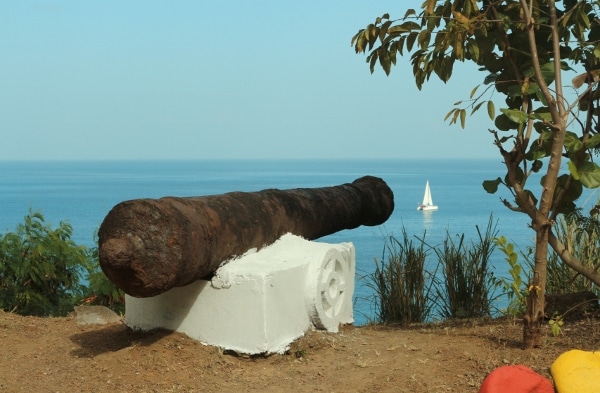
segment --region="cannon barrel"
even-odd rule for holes
[[[174,287],[186,285],[198,279],[209,277],[225,261],[251,250],[271,244],[284,234],[289,233],[311,240],[345,229],[351,229],[363,225],[373,226],[385,223],[394,209],[393,192],[381,178],[366,176],[352,182],[337,186],[318,188],[302,188],[287,190],[269,189],[256,192],[231,192],[226,194],[197,197],[166,197],[158,199],[136,199],[119,203],[107,214],[99,229],[99,259],[101,268],[111,281],[133,297],[148,297],[157,295]]]

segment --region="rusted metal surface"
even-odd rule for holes
[[[233,192],[214,196],[129,200],[116,205],[105,218],[99,230],[99,245],[100,265],[107,276],[128,294],[137,297],[155,296],[177,286],[184,286],[198,279],[210,276],[222,262],[245,253],[249,250],[269,245],[288,232],[312,240],[345,229],[351,229],[363,225],[373,226],[385,223],[394,209],[393,192],[381,178],[366,176],[349,183],[332,187],[283,190],[269,189],[257,192]]]

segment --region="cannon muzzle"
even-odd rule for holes
[[[366,176],[349,183],[332,187],[283,190],[271,189],[255,192],[233,192],[220,195],[181,198],[139,199],[121,202],[108,213],[99,229],[99,252],[100,266],[109,279],[128,294],[135,297],[148,297],[160,294],[174,287],[186,285],[198,279],[209,277],[223,262],[255,248],[259,249],[274,242],[287,232],[311,240],[345,229],[351,229],[363,225],[373,226],[385,223],[394,209],[393,192],[381,178]]]

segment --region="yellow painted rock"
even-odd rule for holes
[[[554,362],[551,367],[551,372],[554,382],[555,388],[558,393],[600,393],[600,352],[589,352],[578,350],[571,350],[560,355]]]

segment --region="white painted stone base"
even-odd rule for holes
[[[306,240],[288,233],[271,245],[258,251],[252,251],[221,266],[210,281],[200,280],[184,287],[174,288],[160,295],[149,298],[137,298],[126,296],[126,324],[132,328],[146,330],[161,328],[181,332],[203,343],[242,353],[252,354],[285,352],[293,341],[312,328],[323,329],[337,333],[339,325],[353,323],[352,299],[354,288],[355,264],[355,251],[352,243],[329,244]]]

